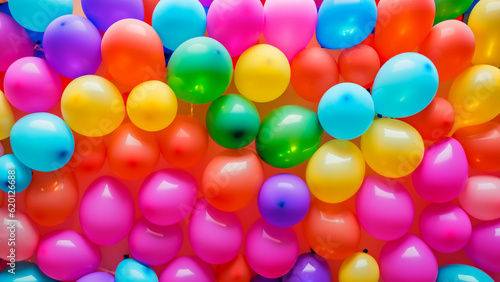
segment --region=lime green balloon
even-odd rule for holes
[[[445,20],[454,19],[465,13],[472,4],[473,0],[435,0],[436,12],[434,24],[436,24]]]
[[[319,147],[323,133],[323,130],[320,124],[316,113],[308,109],[298,106],[291,105],[278,108],[269,113],[263,120],[258,134],[256,140],[256,148],[259,155],[266,163],[279,168],[287,168],[296,166],[304,162],[310,158]]]
[[[228,52],[222,44],[212,38],[206,37],[197,37],[186,41],[179,46],[173,53],[169,61],[167,71],[167,78],[168,84],[172,89],[178,98],[189,103],[201,104],[210,102],[221,96],[226,90],[230,84],[233,73],[233,67],[231,58]]]

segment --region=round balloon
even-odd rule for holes
[[[223,282],[249,282],[252,274],[252,271],[245,258],[242,254],[238,254],[234,259],[227,263],[223,264],[217,266],[215,274],[216,281]]]
[[[2,12],[0,15],[0,44],[2,47],[0,51],[0,72],[6,71],[11,64],[22,57],[33,56],[33,43],[24,28],[20,25],[10,16]],[[12,40],[13,36],[15,36],[16,40]]]
[[[73,1],[69,0],[11,0],[9,3],[9,9],[14,19],[25,28],[32,31],[40,32],[44,32],[49,24],[58,17],[70,14],[73,12]]]
[[[26,166],[16,158],[16,156],[12,154],[8,154],[0,157],[0,189],[4,192],[10,194],[15,194],[23,191],[29,186],[32,181],[32,173],[31,169]]]
[[[500,218],[500,205],[497,204],[500,200],[500,178],[492,175],[491,176],[483,175],[476,175],[469,178],[465,187],[460,194],[458,198],[460,202],[461,207],[471,216],[481,220],[494,220]]]
[[[366,248],[364,252],[357,252],[345,260],[342,264],[339,270],[339,282],[363,281],[366,282],[378,282],[380,275],[379,267],[377,262],[372,256],[368,254]]]
[[[500,25],[500,11],[498,8],[499,3],[495,0],[482,0],[475,5],[471,12],[468,20],[468,24],[474,34],[476,42],[476,47],[472,63],[475,65],[484,64],[500,67],[500,56],[495,52],[490,51],[493,50],[497,50],[500,45],[500,31],[492,27]]]
[[[26,260],[33,256],[37,250],[37,248],[40,249],[39,243],[40,239],[40,235],[36,225],[22,210],[15,210],[12,214],[12,205],[5,205],[0,211],[0,222],[2,223],[0,226],[0,259],[13,263],[13,262]],[[12,235],[15,235],[15,241],[10,240]],[[15,242],[15,245],[14,245],[10,242]],[[14,214],[14,218],[10,215]],[[9,199],[13,199],[10,196]]]
[[[86,275],[76,281],[77,282],[115,282],[115,279],[113,275],[103,272],[95,272]]]
[[[126,259],[119,263],[116,269],[115,276],[115,282],[157,282],[159,281],[158,277],[155,272],[152,268],[133,259]]]
[[[299,256],[294,266],[291,271],[281,278],[283,282],[302,281],[332,281],[331,273],[329,265],[323,258],[315,254],[310,253],[306,253]]]
[[[481,268],[493,272],[500,272],[500,234],[496,231],[500,229],[500,219],[491,221],[487,221],[479,223],[473,227],[471,237],[464,249],[468,257]]]
[[[438,276],[436,282],[447,282],[451,281],[456,282],[461,282],[465,279],[475,281],[494,282],[494,280],[487,274],[483,271],[475,267],[469,265],[461,264],[448,264],[450,265],[441,266],[438,271]]]
[[[68,162],[68,166],[72,168],[75,172],[90,175],[99,172],[105,163],[107,150],[102,137],[88,137],[77,134],[75,134],[75,150],[71,160]]]
[[[131,18],[143,21],[144,19],[144,7],[141,0],[108,0],[104,1],[96,0],[81,0],[82,9],[88,19],[98,28],[103,31],[105,31],[114,23],[123,19]]]
[[[380,59],[376,51],[371,46],[360,44],[346,49],[341,52],[338,59],[339,70],[345,81],[355,83],[364,87],[370,87],[376,76],[380,68]]]
[[[0,272],[0,280],[3,282],[19,282],[23,281],[38,282],[58,282],[55,280],[50,278],[42,272],[36,264],[31,262],[24,261],[20,261],[15,263],[14,272],[8,272],[13,268],[9,267]]]
[[[178,257],[172,261],[165,267],[160,276],[160,282],[186,282],[190,281],[205,282],[214,282],[214,275],[209,265],[204,262],[197,257],[191,256],[182,256]],[[180,271],[183,275],[178,275]]]

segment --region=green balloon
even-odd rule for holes
[[[197,37],[186,41],[179,46],[173,53],[169,61],[167,71],[167,82],[179,99],[189,103],[201,104],[210,102],[221,96],[226,90],[230,84],[233,73],[232,59],[228,52],[222,44],[212,38],[206,37]]]
[[[320,124],[316,113],[303,107],[293,105],[289,105],[275,109],[263,119],[259,132],[256,139],[256,148],[259,155],[265,162],[275,167],[282,168],[287,168],[296,166],[306,161],[312,156],[319,146],[323,135],[323,130]]]
[[[210,106],[207,112],[206,119],[206,126],[209,134],[214,141],[221,146],[231,149],[236,149],[244,147],[251,143],[256,138],[260,125],[260,117],[257,109],[251,101],[241,95],[229,94],[216,99]]]
[[[472,4],[474,0],[435,0],[436,11],[434,25],[445,20],[454,19],[465,13]]]

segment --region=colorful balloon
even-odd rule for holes
[[[457,1],[445,0],[435,0],[436,8],[436,14],[434,22],[435,25],[446,20],[454,19],[465,13],[472,4],[473,0],[461,0]]]
[[[4,192],[9,194],[13,194],[21,192],[25,190],[29,186],[32,181],[32,176],[33,174],[30,168],[27,167],[12,154],[8,154],[0,157],[0,190]]]
[[[500,45],[500,31],[492,27],[500,25],[500,16],[499,3],[494,0],[482,0],[481,2],[477,2],[468,19],[468,25],[473,32],[476,40],[476,47],[472,63],[475,65],[484,64],[500,67],[500,55],[492,51],[498,49]]]
[[[371,46],[360,44],[355,46],[345,49],[340,53],[338,60],[339,70],[345,81],[355,83],[364,87],[369,87],[374,80],[381,66],[379,57],[376,51]]]
[[[247,282],[251,280],[252,271],[246,260],[244,256],[239,253],[236,257],[229,262],[224,264],[218,265],[216,269],[215,276],[216,281],[221,282]]]
[[[159,281],[158,277],[152,268],[137,261],[133,259],[126,259],[119,263],[116,269],[115,276],[115,282],[157,282]]]
[[[310,253],[306,253],[299,256],[294,266],[290,272],[283,276],[282,280],[283,282],[302,281],[332,281],[331,273],[330,268],[327,262],[321,257],[315,254]]]
[[[10,133],[12,128],[15,123],[14,117],[8,101],[7,100],[3,92],[0,89],[0,140],[7,139],[10,135]]]
[[[479,223],[473,227],[471,237],[464,249],[468,257],[481,268],[493,272],[500,272],[500,234],[496,231],[500,229],[500,220],[487,221]]]
[[[160,276],[160,282],[186,282],[190,281],[205,282],[214,282],[214,275],[209,265],[208,265],[197,257],[191,256],[182,256],[178,257],[169,263],[164,269]]]
[[[342,264],[339,270],[339,282],[353,282],[357,281],[372,282],[378,282],[380,277],[380,273],[378,263],[372,256],[367,253],[367,249],[363,252],[357,252],[345,260]]]
[[[100,30],[105,31],[114,23],[124,19],[136,19],[142,21],[144,20],[144,7],[141,0],[108,0],[104,1],[96,0],[81,0],[82,7],[86,17]]]
[[[11,218],[12,205],[5,205],[5,207],[0,210],[0,222],[2,223],[0,226],[0,259],[13,263],[13,262],[25,260],[33,256],[37,250],[37,246],[40,250],[41,244],[39,247],[40,236],[36,224],[25,213],[20,210],[15,210],[15,218]],[[13,233],[15,236],[15,245],[12,244],[10,239]]]
[[[441,266],[438,272],[438,276],[436,282],[464,282],[468,280],[471,281],[475,281],[494,282],[494,280],[487,274],[483,271],[475,267],[469,265],[459,264],[451,264],[449,265]]]
[[[0,46],[2,46],[0,53],[0,72],[6,71],[12,63],[21,58],[33,55],[33,43],[23,27],[16,22],[12,17],[4,13],[0,13]],[[13,36],[15,36],[16,40],[12,40]]]
[[[73,1],[69,0],[11,0],[9,3],[9,8],[14,19],[25,28],[37,32],[44,32],[49,24],[58,17],[70,14],[73,12]]]
[[[273,278],[275,279],[268,278],[258,275],[254,276],[251,280],[251,282],[279,282],[282,280],[279,278]]]
[[[43,273],[35,263],[25,261],[15,262],[15,268],[14,272],[8,272],[13,268],[7,268],[0,272],[0,280],[3,282],[18,282],[22,281],[39,282],[58,282],[55,280],[50,278]]]
[[[79,174],[85,174],[89,175],[94,174],[100,171],[104,164],[106,159],[107,150],[102,137],[88,137],[78,134],[74,134],[75,142],[75,150],[71,160],[69,161],[67,165]]]
[[[115,279],[113,275],[103,272],[95,272],[86,275],[76,281],[77,282],[115,282]]]
[[[498,205],[500,198],[500,178],[494,176],[476,175],[469,178],[465,187],[458,197],[461,207],[471,216],[481,220],[494,220],[500,218],[500,205]]]

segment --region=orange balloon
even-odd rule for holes
[[[154,133],[144,131],[138,128],[131,123],[127,123],[120,126],[110,135],[107,144],[107,149],[108,153],[107,158],[109,164],[111,168],[120,178],[128,180],[134,180],[143,178],[152,172],[159,160],[160,149]]]
[[[306,241],[311,248],[319,255],[326,259],[344,259],[354,254],[360,242],[360,227],[356,217],[352,211],[345,204],[328,204],[315,199],[311,204],[310,210],[304,219],[302,224],[303,232]]]
[[[380,60],[376,51],[370,46],[361,44],[343,50],[339,56],[339,66],[340,72],[345,81],[355,83],[367,88],[372,84],[380,68]]]
[[[106,148],[102,137],[88,137],[74,133],[75,143],[75,149],[73,155],[71,159],[66,166],[72,168],[75,172],[79,173],[92,174],[97,173],[101,169],[104,164],[106,157]]]
[[[252,271],[246,260],[244,256],[239,253],[235,258],[228,262],[224,264],[218,265],[215,272],[216,281],[221,282],[247,282],[251,280]]]
[[[223,211],[232,212],[241,209],[249,204],[257,195],[264,181],[263,168],[260,160],[254,151],[243,149],[237,150],[227,150],[220,153],[210,160],[205,169],[202,177],[201,190],[209,203],[216,208]]]
[[[152,27],[144,22],[136,19],[125,19],[117,22],[107,29],[103,37],[101,45],[101,49],[103,60],[106,64],[110,73],[116,80],[125,85],[132,87],[142,82],[153,80],[162,80],[166,73],[166,67],[161,39]]]
[[[206,154],[208,146],[208,133],[203,123],[194,117],[185,115],[178,115],[175,119],[168,127],[160,132],[159,141],[161,152],[166,161],[172,165],[179,168],[189,168],[195,166],[203,160]]]
[[[456,20],[446,20],[435,25],[419,47],[418,52],[430,59],[434,64],[438,72],[440,83],[455,77],[467,68],[471,63],[475,48],[475,40],[474,35],[470,28],[463,22]]]

